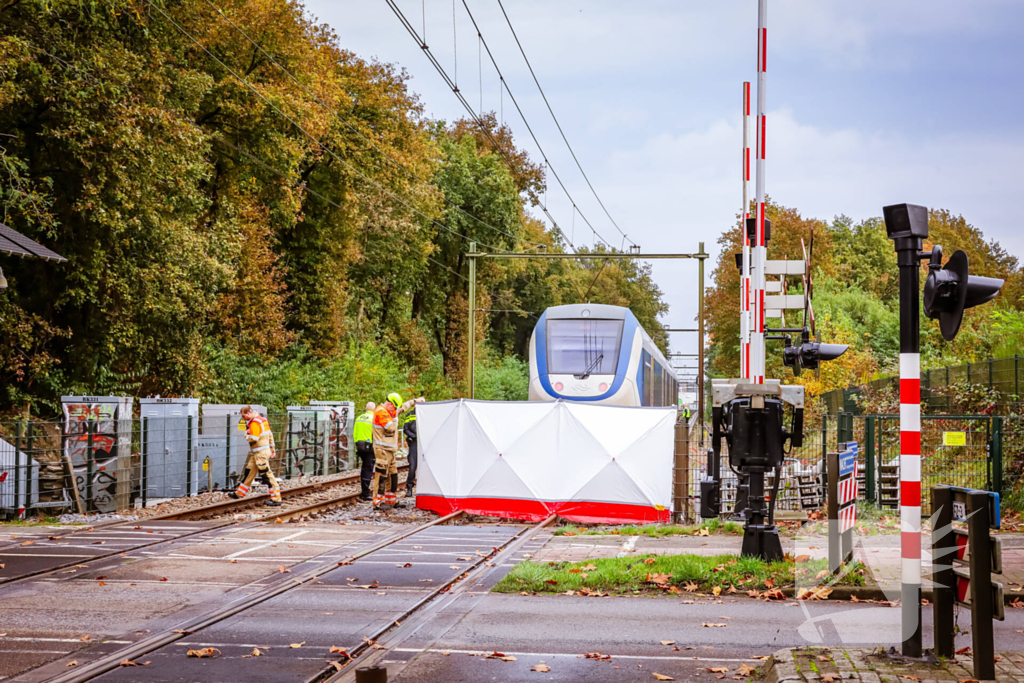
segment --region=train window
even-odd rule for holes
[[[641,360],[642,364],[642,384],[640,388],[641,405],[646,406],[652,405],[651,401],[652,383],[652,358],[648,352],[643,351]]]
[[[663,406],[664,372],[659,364],[655,363],[654,366],[655,370],[654,393],[652,405],[657,406]]]
[[[624,321],[618,320],[548,319],[546,325],[548,374],[571,374],[577,376],[588,376],[592,374],[614,374],[617,366]]]

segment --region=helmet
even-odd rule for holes
[[[401,396],[395,392],[393,392],[388,394],[387,399],[389,401],[396,407],[402,404]]]

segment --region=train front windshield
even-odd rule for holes
[[[593,374],[615,374],[624,324],[623,320],[577,319],[548,319],[546,323],[548,374],[574,375],[582,378]]]

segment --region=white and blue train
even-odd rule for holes
[[[560,399],[626,406],[675,406],[678,398],[678,379],[670,364],[628,308],[598,304],[573,304],[548,308],[539,319],[530,340],[530,372],[529,401],[544,401]]]

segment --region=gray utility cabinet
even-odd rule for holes
[[[338,401],[311,401],[309,406],[288,406],[287,411],[287,469],[289,476],[333,474],[347,468],[350,457],[351,434],[354,417],[354,403]]]
[[[63,396],[61,400],[64,418],[63,455],[66,466],[72,468],[76,485],[85,510],[103,512],[122,511],[128,509],[132,492],[138,482],[138,473],[132,466],[132,439],[134,398],[125,396]],[[66,499],[73,502],[73,493],[65,490]]]
[[[202,475],[197,457],[197,445],[199,438],[199,398],[140,398],[141,438],[142,467],[147,498],[168,498],[195,495],[206,483],[206,477]]]
[[[210,457],[214,481],[224,482],[224,488],[236,486],[249,453],[249,446],[245,436],[245,423],[241,416],[241,410],[247,404],[202,404],[202,430],[200,436],[200,451],[199,462],[202,463],[206,457]],[[260,415],[267,416],[267,407],[256,404],[248,404]],[[282,440],[279,434],[275,434],[275,441],[280,444]]]
[[[24,435],[21,440],[22,449],[15,449],[15,445],[0,438],[0,513],[11,514],[17,517],[22,517],[27,509],[35,507],[39,504],[39,464],[23,449],[26,443]]]

